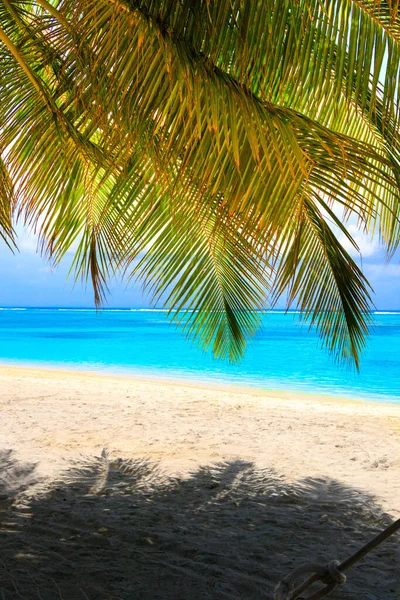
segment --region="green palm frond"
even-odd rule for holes
[[[147,290],[155,303],[164,298],[170,313],[186,334],[197,341],[203,349],[212,348],[214,355],[235,361],[243,355],[247,340],[260,326],[260,316],[257,311],[263,309],[272,269],[267,264],[265,254],[258,243],[243,234],[239,223],[229,217],[226,206],[219,198],[203,199],[201,206],[196,206],[196,193],[188,185],[186,193],[188,201],[184,204],[165,199],[149,205],[148,213],[138,228],[136,238],[140,243],[136,245],[136,255],[140,258],[131,275],[143,279]]]
[[[92,281],[97,305],[105,299],[108,279],[119,271],[141,276],[155,300],[165,298],[173,319],[206,348],[212,347],[215,355],[238,359],[259,323],[258,309],[262,308],[271,285],[273,298],[290,285],[290,302],[298,302],[303,314],[318,327],[326,344],[340,356],[358,361],[367,329],[370,291],[363,275],[342,248],[325,221],[327,213],[345,233],[346,229],[335,217],[336,205],[343,207],[344,219],[355,218],[367,232],[378,232],[390,253],[394,251],[400,239],[399,202],[400,153],[398,100],[400,59],[398,3],[369,0],[293,0],[250,2],[243,0],[6,0],[0,4],[0,147],[2,155],[0,191],[0,231],[6,231],[13,210],[38,231],[43,249],[58,263],[73,244],[79,244],[73,264],[76,275]]]
[[[307,179],[311,168],[322,163],[325,170],[327,148],[332,149],[338,168],[344,170],[349,162],[359,171],[344,185],[346,197],[350,188],[363,197],[365,206],[364,215],[380,214],[382,234],[386,241],[397,239],[392,217],[397,214],[398,190],[397,182],[398,162],[394,144],[390,147],[378,128],[362,117],[362,110],[347,115],[348,104],[340,95],[339,114],[334,122],[328,118],[316,120],[295,110],[265,100],[235,76],[234,68],[228,64],[216,67],[207,55],[185,43],[186,25],[183,31],[173,29],[173,14],[163,23],[162,3],[147,3],[155,6],[153,12],[144,10],[144,3],[131,3],[132,13],[124,10],[111,20],[110,2],[96,2],[91,9],[89,2],[86,18],[80,13],[80,22],[87,32],[93,31],[95,48],[100,36],[101,44],[95,51],[99,67],[113,73],[107,81],[117,104],[114,111],[130,120],[120,126],[123,131],[131,129],[136,136],[139,130],[149,146],[156,143],[160,157],[175,155],[185,167],[190,166],[192,176],[215,191],[222,190],[234,211],[247,200],[253,207],[255,197],[277,195],[275,174],[280,170],[297,185],[301,176]],[[395,200],[377,203],[375,188],[382,187],[381,179],[390,183],[388,192]],[[211,19],[209,15],[200,20],[197,14],[197,27],[204,27],[203,37],[207,37],[208,29],[201,24]],[[315,98],[315,90],[305,90],[298,87],[298,95]],[[114,39],[118,41],[121,58],[116,60]],[[335,97],[330,96],[330,106],[337,108]],[[95,19],[96,15],[100,23],[107,23],[103,30]],[[363,186],[366,168],[369,181]],[[365,154],[370,156],[373,166],[365,160]],[[337,174],[337,166],[333,163],[332,172]],[[375,223],[374,219],[367,219],[366,224]],[[319,106],[327,99],[319,98]],[[279,193],[287,193],[287,185]],[[290,61],[300,58],[294,54]],[[322,116],[314,111],[314,118]],[[116,61],[119,69],[113,69]],[[349,132],[344,140],[346,128]]]
[[[329,349],[345,360],[354,359],[355,365],[359,366],[360,353],[364,346],[368,327],[368,314],[371,303],[371,289],[365,277],[349,255],[342,247],[323,217],[315,200],[304,194],[292,223],[289,227],[291,231],[290,241],[281,251],[273,288],[272,302],[276,302],[281,294],[288,291],[288,307],[294,303],[301,310],[302,316],[311,326],[315,325]]]
[[[399,8],[399,3],[395,0],[357,0],[358,6],[364,11],[392,38],[397,42],[400,42]]]
[[[0,156],[0,237],[12,250],[14,246],[14,234],[12,224],[12,214],[15,204],[14,192],[12,183],[3,160]]]

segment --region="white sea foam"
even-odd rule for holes
[[[64,308],[58,308],[57,311],[62,312],[93,312],[97,310],[95,309],[82,309]]]
[[[124,312],[128,313],[131,309],[100,309],[90,308],[86,309],[72,308],[58,308],[57,311],[62,312]]]
[[[7,308],[4,307],[0,308],[0,310],[5,311],[24,311],[27,309],[25,308]]]
[[[132,309],[128,309],[132,312],[167,312],[167,309],[145,308],[130,308]]]
[[[400,311],[375,311],[374,314],[377,315],[400,315]]]

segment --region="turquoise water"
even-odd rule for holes
[[[249,347],[245,358],[239,365],[233,365],[215,360],[192,345],[171,325],[162,311],[136,310],[106,310],[98,312],[88,309],[0,309],[0,362],[10,364],[30,364],[106,372],[227,384],[247,385],[272,390],[298,391],[400,403],[400,312],[374,314],[374,323],[359,373],[345,367],[339,367],[320,346],[318,337],[299,324],[295,314],[275,312],[263,315],[263,328]]]

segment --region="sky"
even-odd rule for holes
[[[35,238],[20,227],[17,229],[19,251],[14,256],[0,239],[0,306],[7,307],[94,307],[91,285],[86,286],[81,282],[74,283],[73,275],[68,278],[69,265],[73,254],[68,255],[58,267],[53,269],[46,260],[37,253],[37,243]],[[341,242],[362,267],[375,292],[373,300],[377,309],[384,310],[400,310],[400,250],[387,265],[384,250],[375,239],[367,238],[357,230],[356,225],[350,225],[349,229],[356,241],[362,253],[362,260],[345,238]],[[106,307],[111,308],[137,308],[150,306],[149,299],[144,295],[139,284],[123,282],[111,282],[110,293]],[[276,307],[285,308],[284,299]]]

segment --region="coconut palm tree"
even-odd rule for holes
[[[139,277],[155,303],[161,299],[186,333],[215,354],[235,360],[243,354],[247,340],[259,326],[259,310],[287,293],[288,306],[297,305],[305,319],[317,328],[330,351],[357,364],[367,331],[372,292],[364,275],[338,240],[344,236],[357,248],[345,224],[354,218],[366,233],[377,233],[391,255],[399,241],[399,114],[400,20],[397,1],[388,0],[4,0],[0,1],[0,232],[7,244],[14,246],[13,223],[18,217],[38,233],[41,250],[57,264],[71,247],[77,246],[72,266],[77,276],[91,279],[97,305],[106,297],[108,279],[120,271],[128,277]]]

